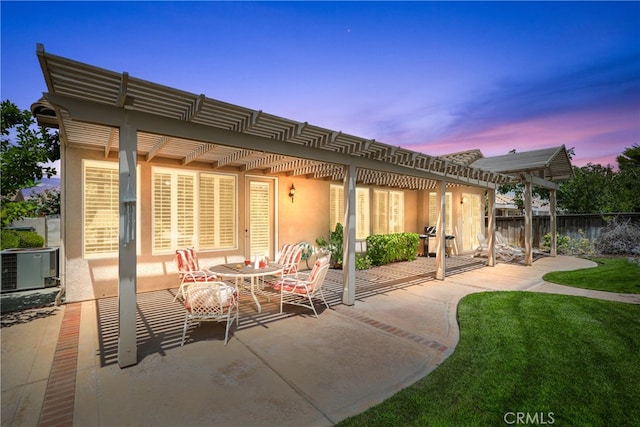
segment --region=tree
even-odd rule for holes
[[[52,189],[46,189],[40,193],[32,192],[28,199],[28,201],[33,203],[34,207],[34,214],[38,216],[55,215],[60,214],[60,191],[57,187]]]
[[[625,211],[628,209],[621,208],[624,204],[619,195],[619,189],[616,188],[616,173],[610,165],[604,166],[597,164],[588,163],[586,166],[573,168],[575,178],[561,183],[558,193],[558,207],[567,213],[575,214],[590,213],[605,213]]]
[[[619,170],[618,182],[621,193],[630,201],[629,211],[640,212],[640,181],[640,145],[635,144],[631,147],[624,150],[623,153],[616,158]]]
[[[46,164],[60,159],[60,150],[59,137],[57,133],[51,133],[43,127],[36,128],[34,120],[29,110],[21,110],[9,100],[1,102],[1,127],[0,131],[1,177],[2,225],[6,226],[15,220],[28,215],[33,209],[33,203],[26,201],[14,201],[15,197],[20,190],[36,186],[45,175],[48,179],[56,173],[54,168]],[[15,143],[11,141],[12,136],[16,139]]]
[[[621,155],[617,156],[616,160],[618,164],[620,171],[631,170],[635,171],[637,175],[640,165],[640,145],[635,144],[631,147],[625,149]]]

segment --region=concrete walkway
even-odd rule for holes
[[[94,426],[152,425],[157,426],[193,425],[252,426],[329,426],[379,403],[429,373],[454,351],[459,338],[456,316],[457,302],[466,295],[480,291],[519,290],[570,294],[640,304],[640,295],[622,295],[576,289],[544,283],[541,278],[547,271],[570,270],[592,266],[590,261],[569,257],[538,259],[531,268],[506,263],[456,274],[443,281],[428,279],[404,288],[370,295],[357,301],[353,307],[336,304],[320,313],[318,320],[303,309],[292,315],[280,315],[272,311],[261,317],[246,315],[233,333],[226,347],[223,342],[223,328],[219,325],[204,325],[189,330],[187,344],[180,346],[182,315],[180,307],[168,311],[173,293],[139,294],[142,319],[139,334],[139,364],[125,369],[119,369],[112,353],[115,321],[108,301],[92,301],[25,311],[3,317],[2,340],[2,426],[67,425]]]

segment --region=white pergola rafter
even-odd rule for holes
[[[273,165],[268,168],[267,173],[271,174],[284,173],[289,173],[299,168],[310,166],[318,163],[303,159],[290,159],[283,163]]]
[[[169,144],[172,138],[165,135],[163,135],[158,138],[158,140],[147,154],[146,157],[146,161],[148,162],[150,161],[157,155],[161,152],[163,148]]]
[[[204,144],[197,149],[188,153],[186,157],[182,160],[181,164],[186,165],[196,160],[208,152],[215,150],[217,146],[214,144]]]
[[[118,134],[118,130],[115,128],[111,128],[109,134],[109,138],[104,150],[104,156],[106,159],[109,155],[112,147],[116,140],[116,138]]]
[[[182,120],[187,121],[191,121],[201,112],[204,102],[206,98],[204,94],[200,94],[192,103],[189,108],[185,110],[181,118]]]
[[[249,162],[245,164],[242,168],[243,171],[247,171],[260,168],[267,167],[272,163],[279,161],[286,158],[285,156],[277,155],[267,155],[260,158]]]
[[[244,158],[246,158],[252,155],[254,151],[248,150],[239,150],[235,152],[215,161],[212,167],[215,168],[220,168]]]

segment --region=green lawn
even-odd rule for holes
[[[627,304],[579,297],[525,292],[486,292],[467,296],[459,303],[458,312],[461,336],[455,351],[443,364],[426,377],[375,407],[342,422],[340,426],[477,426],[514,425],[519,413],[525,420],[537,420],[537,425],[552,424],[563,426],[635,426],[640,418],[640,305]]]
[[[561,271],[548,273],[543,276],[543,280],[558,284],[587,289],[623,293],[640,293],[640,266],[636,263],[629,262],[626,258],[593,258],[592,260],[599,264],[595,267],[570,271]]]

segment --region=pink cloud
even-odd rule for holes
[[[526,151],[562,145],[575,149],[574,165],[582,166],[589,162],[594,163],[616,165],[616,158],[626,148],[630,147],[640,139],[640,129],[636,115],[627,111],[594,111],[571,113],[563,113],[524,121],[501,124],[478,132],[454,135],[437,141],[419,144],[410,144],[405,147],[434,155],[439,155],[479,148],[485,156],[506,154],[509,150]]]

